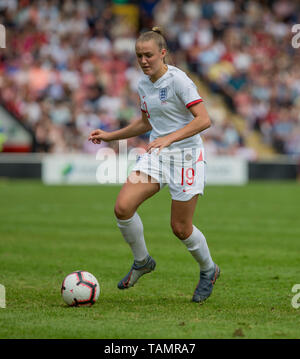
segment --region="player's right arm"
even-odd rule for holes
[[[99,129],[92,131],[88,139],[88,140],[93,142],[95,144],[99,144],[103,141],[108,142],[115,140],[125,139],[141,135],[151,130],[152,128],[150,123],[148,119],[147,113],[142,111],[142,116],[139,120],[134,121],[127,126],[121,129],[115,131],[109,132]]]

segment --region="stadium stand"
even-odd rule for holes
[[[275,153],[294,155],[300,155],[300,50],[291,47],[292,25],[300,22],[299,4],[285,0],[243,1],[221,0],[217,1],[201,0],[148,0],[132,2],[121,1],[71,0],[62,1],[56,0],[0,0],[0,22],[7,30],[7,47],[0,52],[0,99],[5,108],[19,120],[31,128],[36,138],[36,152],[64,153],[77,152],[95,153],[99,147],[87,142],[87,136],[91,129],[99,128],[111,130],[121,127],[140,116],[137,83],[141,73],[136,63],[134,46],[137,33],[158,24],[165,28],[171,55],[171,62],[189,73],[198,80],[200,92],[206,101],[214,126],[203,134],[207,149],[211,153],[240,155],[250,159]],[[144,147],[148,139],[147,135],[129,140],[129,147]],[[115,143],[104,143],[99,146],[111,146],[117,148]],[[126,6],[127,16],[122,16],[122,6]],[[5,152],[5,143],[1,146]]]

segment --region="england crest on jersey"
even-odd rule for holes
[[[163,102],[165,102],[167,99],[167,87],[159,89],[159,99]]]

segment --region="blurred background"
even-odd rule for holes
[[[6,47],[0,49],[0,177],[41,178],[43,157],[50,155],[78,155],[89,154],[94,159],[100,147],[109,147],[118,152],[118,142],[104,143],[96,146],[87,141],[88,135],[93,129],[99,128],[110,131],[123,127],[140,116],[139,99],[137,93],[137,84],[142,73],[137,64],[135,53],[135,40],[140,32],[149,30],[153,26],[160,26],[164,29],[170,53],[169,64],[174,65],[187,72],[197,85],[213,123],[212,127],[202,133],[208,157],[240,159],[247,163],[247,175],[249,179],[299,179],[300,145],[300,48],[292,47],[292,26],[300,22],[300,2],[283,0],[240,1],[222,0],[146,0],[142,1],[56,0],[0,0],[0,24],[4,25],[6,32]],[[128,148],[145,147],[149,137],[145,135],[128,140]]]

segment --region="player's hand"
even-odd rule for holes
[[[157,138],[153,141],[149,143],[146,149],[146,151],[150,153],[156,149],[158,148],[157,156],[163,148],[167,147],[173,143],[172,139],[169,135],[163,137]]]
[[[93,131],[92,131],[89,136],[88,140],[93,142],[95,144],[100,144],[102,140],[103,141],[108,141],[110,140],[109,136],[109,132],[104,131],[102,130],[98,129]]]

